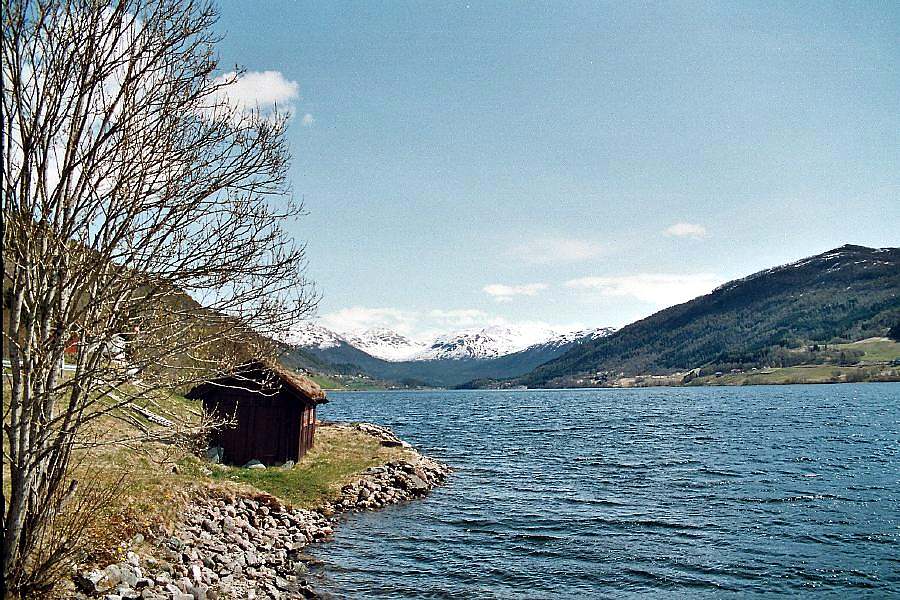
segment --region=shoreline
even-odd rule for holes
[[[423,498],[446,481],[452,470],[449,466],[424,455],[383,426],[367,423],[322,423],[322,427],[345,428],[373,437],[385,447],[403,447],[412,457],[367,468],[341,487],[339,492],[312,509],[291,508],[269,493],[232,490],[222,487],[210,487],[190,500],[176,526],[137,548],[127,551],[124,560],[97,569],[77,572],[73,578],[72,599],[102,598],[106,600],[189,600],[322,598],[307,578],[310,564],[318,562],[303,551],[308,545],[328,541],[343,519],[356,512],[374,510]]]
[[[376,388],[363,390],[340,388],[322,388],[329,393],[346,393],[391,392],[398,393],[423,392],[459,392],[484,391],[521,392],[546,391],[599,390],[616,390],[658,388],[689,388],[724,387],[757,387],[803,385],[828,385],[900,383],[900,378],[892,379],[870,379],[858,381],[795,381],[773,382],[729,383],[717,383],[707,382],[695,384],[668,384],[617,386],[613,385],[599,386],[543,387],[527,388],[518,387],[446,388],[412,388],[408,389],[390,388]]]

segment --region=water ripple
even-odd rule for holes
[[[427,453],[457,467],[450,483],[423,501],[347,518],[338,529],[336,539],[313,550],[323,564],[312,575],[320,590],[337,598],[522,598],[753,597],[790,596],[900,598],[900,384],[734,388],[488,392],[333,393],[321,416],[327,419],[373,421],[386,424]]]

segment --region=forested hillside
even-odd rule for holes
[[[828,252],[727,283],[709,294],[667,309],[627,326],[610,336],[585,343],[512,382],[533,387],[570,385],[578,378],[588,376],[594,380],[625,375],[671,372],[696,368],[740,365],[744,367],[772,365],[772,361],[784,360],[788,350],[809,343],[836,343],[886,335],[900,320],[900,248],[876,249],[847,245]]]

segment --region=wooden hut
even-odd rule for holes
[[[316,406],[327,401],[324,393],[314,381],[277,365],[255,361],[240,366],[236,370],[194,388],[186,394],[186,398],[202,400],[205,413],[219,420],[231,420],[233,424],[215,429],[210,435],[209,446],[223,448],[222,462],[241,465],[255,459],[267,465],[284,463],[289,460],[296,461],[313,446],[316,420]]]

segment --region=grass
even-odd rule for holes
[[[889,362],[900,358],[900,342],[896,342],[887,338],[870,338],[865,340],[844,344],[838,344],[831,346],[836,349],[859,350],[865,351],[860,360],[866,362]]]
[[[384,389],[366,378],[349,377],[343,380],[325,375],[315,374],[308,377],[324,389],[331,390],[353,390],[362,391]]]
[[[878,367],[859,366],[811,365],[781,368],[777,368],[739,373],[728,373],[718,377],[712,376],[706,376],[692,380],[689,385],[768,385],[810,383],[830,383],[879,380],[883,373],[894,380],[898,380],[898,369],[886,370]]]
[[[256,470],[214,465],[212,478],[216,480],[248,485],[258,490],[266,492],[291,505],[304,508],[312,508],[338,495],[341,487],[352,479],[353,475],[367,468],[401,458],[407,453],[403,449],[382,447],[375,438],[358,431],[338,426],[322,426],[317,429],[314,446],[292,469],[274,468]]]

